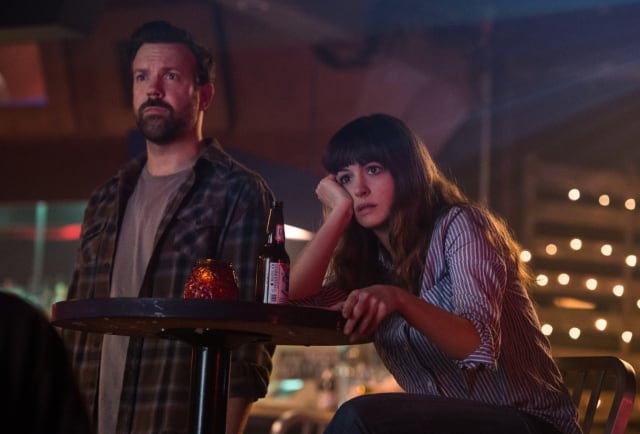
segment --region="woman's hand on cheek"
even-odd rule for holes
[[[347,320],[344,327],[344,333],[350,336],[351,343],[361,340],[370,336],[386,316],[396,311],[398,307],[398,301],[396,292],[399,288],[387,285],[375,285],[362,289],[352,291],[344,304],[342,311],[344,316]]]
[[[318,184],[315,191],[317,196],[321,203],[331,209],[335,209],[341,205],[352,207],[352,201],[351,197],[348,193],[335,179],[335,175],[326,175]]]

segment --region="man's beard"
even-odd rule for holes
[[[156,144],[167,144],[178,138],[184,128],[184,123],[176,118],[174,109],[168,104],[161,101],[153,100],[148,100],[139,107],[137,115],[136,124],[146,139]],[[147,107],[161,107],[167,109],[169,114],[168,118],[158,115],[152,115],[144,117],[142,111]]]

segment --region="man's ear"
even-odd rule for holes
[[[210,105],[213,99],[215,92],[215,88],[212,82],[204,85],[200,86],[199,90],[200,96],[200,105],[199,109],[202,111],[206,111]]]

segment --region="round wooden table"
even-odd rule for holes
[[[277,305],[248,302],[157,298],[102,298],[57,302],[52,307],[52,324],[58,327],[88,332],[151,338],[176,339],[190,343],[192,347],[191,397],[189,423],[189,432],[198,434],[225,433],[231,349],[241,344],[253,342],[269,342],[281,345],[346,345],[351,343],[342,331],[344,320],[339,312],[324,309],[286,305]]]

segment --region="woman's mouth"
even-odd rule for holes
[[[366,203],[368,204],[362,204],[357,206],[356,208],[356,212],[359,214],[365,214],[369,212],[375,208],[375,206],[374,204],[370,204]]]

